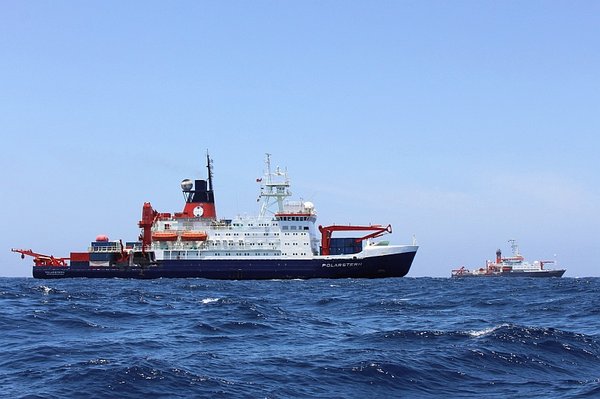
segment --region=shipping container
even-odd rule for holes
[[[89,268],[89,262],[85,261],[71,261],[70,263],[70,267],[73,269],[85,269]]]
[[[330,255],[336,255],[353,254],[362,251],[362,240],[357,241],[357,238],[332,238],[330,244]]]
[[[75,262],[79,261],[80,262],[85,262],[89,261],[89,253],[87,252],[71,252],[70,257],[71,263],[75,261]]]
[[[99,252],[101,253],[90,253],[90,257],[89,260],[92,261],[107,261],[116,260],[116,259],[119,254],[120,253],[103,252]]]

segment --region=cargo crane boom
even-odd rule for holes
[[[68,266],[66,261],[71,259],[68,257],[64,257],[56,258],[51,255],[46,255],[34,252],[30,249],[27,250],[23,249],[14,249],[14,248],[10,251],[22,254],[20,258],[24,259],[26,255],[34,257],[34,264],[37,266]]]
[[[321,251],[321,255],[330,255],[331,241],[331,236],[334,231],[374,231],[372,233],[360,238],[356,238],[356,242],[378,237],[386,233],[391,233],[392,229],[391,225],[385,226],[380,225],[362,226],[351,226],[353,225],[345,226],[341,225],[323,226],[319,225],[319,230],[322,234]]]

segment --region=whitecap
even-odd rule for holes
[[[211,303],[216,302],[220,299],[218,298],[204,298],[206,299],[202,299],[201,302],[203,304],[207,304]]]
[[[504,327],[508,327],[509,325],[505,323],[502,324],[497,326],[496,326],[480,330],[474,330],[468,331],[468,334],[472,337],[479,337],[484,336],[491,333],[500,328]]]

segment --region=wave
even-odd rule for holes
[[[537,281],[460,281],[445,279],[322,280],[294,281],[229,282],[194,279],[144,281],[75,279],[68,281],[41,281],[30,279],[0,279],[0,323],[3,327],[0,377],[6,397],[66,397],[82,391],[99,398],[152,396],[163,397],[482,397],[593,397],[599,395],[600,334],[598,299],[600,279]]]

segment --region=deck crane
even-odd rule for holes
[[[24,259],[26,255],[34,257],[34,264],[37,266],[68,266],[66,261],[71,259],[68,257],[63,257],[57,258],[51,255],[46,255],[34,252],[30,249],[15,249],[11,249],[12,252],[21,253],[21,258]]]

